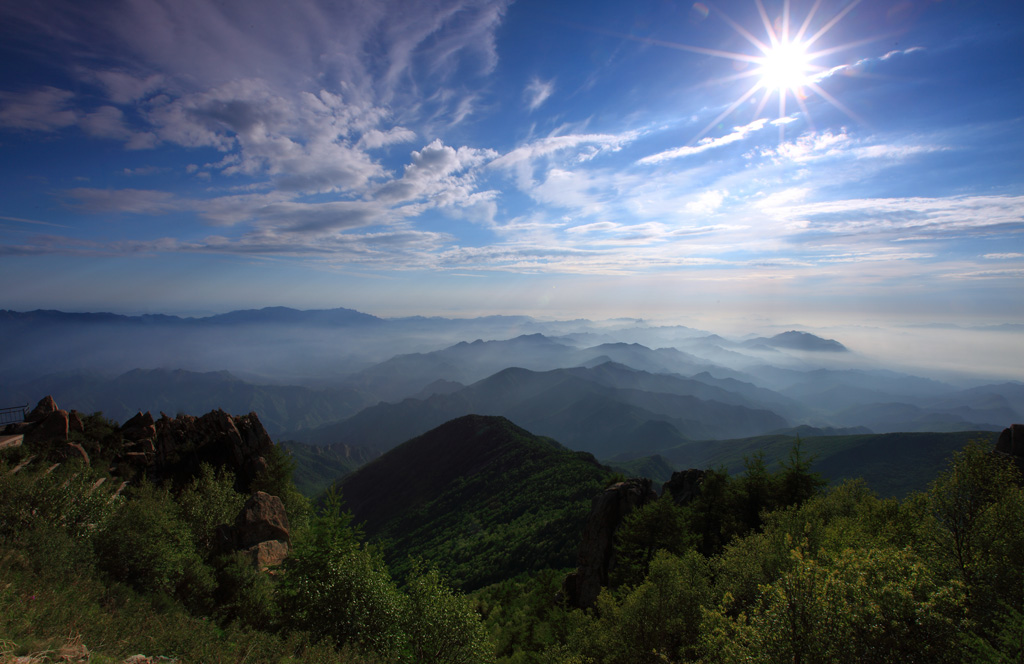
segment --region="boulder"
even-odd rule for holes
[[[258,490],[252,495],[239,512],[233,525],[223,524],[217,527],[215,535],[215,548],[222,552],[239,551],[249,558],[255,568],[261,570],[280,564],[288,556],[290,536],[287,514],[280,498]]]
[[[997,441],[995,449],[996,452],[1009,455],[1019,459],[1024,457],[1024,424],[1014,424],[1002,431]]]
[[[287,558],[289,551],[289,547],[287,543],[276,540],[268,540],[252,546],[242,552],[248,557],[255,568],[262,571],[270,567],[279,565]]]
[[[40,400],[36,406],[25,419],[28,422],[40,422],[50,414],[60,410],[51,395],[48,395]]]
[[[141,440],[154,438],[156,434],[155,422],[152,416],[149,412],[144,413],[139,412],[123,424],[120,431],[123,439],[127,441],[136,442]]]
[[[29,446],[57,442],[64,442],[68,441],[69,423],[68,412],[59,409],[41,414],[36,414],[36,418],[32,420],[31,426],[24,429],[24,445]]]
[[[653,490],[651,480],[643,478],[635,478],[611,485],[593,499],[591,511],[584,530],[577,560],[577,569],[566,577],[563,583],[562,596],[570,605],[579,608],[588,608],[594,605],[602,587],[608,584],[609,572],[614,565],[614,534],[627,515],[636,509],[658,498]]]
[[[280,498],[258,490],[250,498],[236,517],[234,526],[235,538],[238,548],[247,548],[265,541],[280,541],[286,543],[290,541],[289,524],[285,509]]]

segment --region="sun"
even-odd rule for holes
[[[775,44],[765,53],[757,70],[759,77],[760,88],[783,95],[788,91],[798,95],[811,80],[811,76],[816,70],[811,61],[813,56],[809,55],[807,44],[796,41],[788,41]]]
[[[873,39],[824,47],[819,42],[862,0],[852,0],[830,18],[818,16],[818,12],[823,0],[816,0],[800,24],[791,21],[790,0],[783,0],[781,15],[770,17],[762,0],[752,0],[764,30],[763,37],[759,37],[719,9],[698,2],[694,5],[704,16],[715,13],[756,49],[755,53],[732,52],[674,42],[657,41],[659,45],[733,60],[745,68],[742,72],[717,80],[721,82],[754,77],[754,83],[701,131],[691,142],[695,142],[749,100],[756,104],[755,117],[759,117],[771,99],[777,98],[780,141],[784,140],[785,125],[791,119],[787,112],[788,100],[794,101],[808,122],[812,122],[806,101],[814,94],[836,107],[856,121],[861,121],[854,113],[822,88],[821,83],[831,75],[831,70],[814,61]],[[815,31],[811,29],[814,24],[822,25]]]

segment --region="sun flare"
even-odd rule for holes
[[[675,42],[656,42],[667,47],[734,60],[742,72],[716,80],[722,82],[754,77],[754,83],[692,139],[693,144],[749,101],[755,107],[754,116],[759,117],[772,98],[778,102],[777,121],[781,142],[784,138],[785,126],[789,120],[788,101],[790,97],[808,123],[812,123],[807,101],[815,94],[858,122],[859,117],[821,87],[821,81],[829,76],[830,69],[815,61],[871,39],[824,47],[819,43],[861,0],[851,0],[832,17],[816,21],[822,0],[817,0],[799,23],[793,22],[790,11],[790,0],[784,0],[780,16],[770,17],[762,0],[752,0],[764,30],[762,38],[717,8],[714,12],[757,50],[757,54],[727,51]],[[702,9],[701,15],[706,16],[712,12],[710,8],[699,2],[693,5]],[[815,31],[811,29],[814,23],[824,24]]]
[[[765,53],[758,70],[761,88],[783,94],[787,91],[797,92],[809,82],[809,77],[814,69],[810,63],[811,57],[808,53],[806,44],[795,41],[777,43]]]

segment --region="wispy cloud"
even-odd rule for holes
[[[45,9],[31,4],[6,4],[0,7],[0,17],[65,56],[69,74],[96,88],[85,93],[50,86],[24,92],[0,92],[0,127],[51,132],[77,126],[89,136],[122,142],[130,149],[150,148],[162,143],[192,148],[211,147],[236,157],[220,169],[220,174],[269,178],[278,189],[308,193],[359,192],[388,174],[367,151],[416,139],[416,130],[393,117],[390,108],[401,108],[408,123],[441,117],[455,125],[472,112],[471,95],[423,94],[424,85],[440,90],[469,63],[481,76],[491,71],[498,60],[494,35],[508,5],[505,0],[447,0],[426,4],[298,0],[286,8],[275,2],[256,0],[243,6],[188,0],[170,5],[156,0],[140,0],[129,7],[99,6],[86,11],[72,0],[56,0]],[[217,171],[210,168],[196,174],[208,178]]]
[[[63,228],[70,228],[69,226],[50,222],[7,216],[0,216],[0,220],[10,221],[24,224],[39,225]]]
[[[0,92],[0,126],[5,127],[48,132],[73,125],[79,120],[79,115],[72,109],[71,102],[75,93],[47,86],[24,93]]]
[[[620,134],[575,134],[546,137],[516,148],[492,161],[491,166],[495,168],[508,168],[520,163],[529,161],[548,156],[561,151],[582,146],[593,146],[602,151],[608,150],[615,151],[634,140],[640,133],[631,131]]]
[[[670,160],[695,155],[719,147],[741,141],[753,133],[764,128],[769,120],[761,118],[742,126],[734,127],[731,133],[715,138],[709,137],[701,139],[696,145],[679,147],[657,153],[640,159],[636,163],[642,165],[657,164]]]
[[[859,72],[874,62],[883,62],[898,57],[924,51],[927,49],[918,46],[902,49],[898,49],[889,51],[882,56],[866,58],[862,58],[851,64],[844,64],[833,67],[810,77],[810,81],[816,83],[841,73],[846,74]]]
[[[543,81],[538,78],[533,77],[527,85],[523,94],[529,110],[534,111],[538,109],[554,92],[554,80]]]

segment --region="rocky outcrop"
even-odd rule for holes
[[[668,482],[663,483],[662,496],[669,494],[677,505],[686,505],[700,496],[701,486],[706,475],[706,471],[697,469],[690,469],[683,471],[675,471]]]
[[[1024,424],[1013,424],[1001,432],[996,444],[995,451],[1004,454],[1020,459],[1024,459]]]
[[[995,455],[1001,455],[1007,457],[1012,460],[1024,476],[1024,424],[1014,424],[1002,431],[996,443],[994,451]]]
[[[2,433],[9,436],[21,436],[21,444],[35,452],[41,453],[50,461],[59,462],[69,458],[78,459],[89,465],[89,456],[80,444],[69,442],[69,432],[82,424],[78,413],[61,410],[51,396],[47,396],[40,400],[34,409],[26,416],[24,421],[10,424],[3,428]]]
[[[31,423],[35,423],[40,422],[45,419],[48,415],[60,411],[52,396],[48,395],[40,400],[34,409],[26,416],[25,421]]]
[[[240,551],[246,555],[257,569],[264,569],[280,564],[288,556],[290,537],[290,526],[284,506],[280,498],[258,490],[247,501],[237,516],[233,525],[225,524],[217,528],[217,537],[218,547],[223,551]]]
[[[173,418],[163,415],[157,421],[148,413],[139,413],[124,424],[121,429],[123,444],[123,461],[158,478],[184,478],[194,476],[202,462],[216,467],[227,467],[235,473],[237,479],[236,488],[246,491],[261,469],[267,468],[264,456],[273,448],[273,443],[255,413],[233,417],[220,409],[199,417],[183,415]]]
[[[593,499],[591,511],[584,529],[577,561],[577,569],[565,578],[562,589],[563,598],[569,605],[580,608],[588,608],[593,606],[602,587],[608,584],[609,572],[614,565],[614,534],[626,516],[635,509],[657,499],[650,479],[630,479],[610,486]]]
[[[233,417],[220,409],[199,417],[183,415],[173,418],[162,414],[158,421],[149,413],[139,412],[123,424],[116,433],[120,438],[120,450],[112,461],[115,473],[129,477],[143,473],[151,480],[170,480],[176,483],[186,482],[196,475],[202,463],[230,469],[236,475],[236,490],[247,492],[252,482],[267,465],[265,458],[274,444],[255,413]],[[23,445],[53,463],[74,459],[90,464],[90,453],[94,454],[100,449],[91,447],[87,450],[78,440],[85,431],[85,421],[78,412],[61,410],[51,396],[45,396],[26,417],[25,421],[10,424],[3,428],[0,434],[10,437],[20,436]]]

